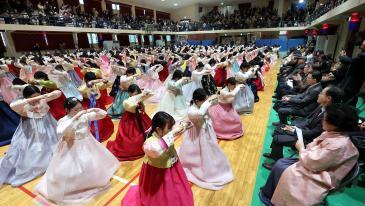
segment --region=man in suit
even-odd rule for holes
[[[294,147],[298,139],[295,129],[297,127],[302,130],[303,139],[305,143],[309,143],[313,141],[313,139],[319,136],[323,131],[322,124],[322,120],[324,116],[325,107],[334,104],[341,103],[343,95],[343,91],[339,88],[331,85],[322,90],[318,96],[317,100],[319,107],[310,115],[302,121],[297,121],[291,125],[282,125],[276,129],[273,136],[273,140],[271,146],[272,150],[271,153],[265,153],[264,156],[268,158],[274,159],[276,161],[283,157],[283,146],[287,146]],[[274,164],[264,163],[263,166],[270,170]]]
[[[287,118],[289,115],[296,116],[304,117],[310,114],[318,105],[316,101],[318,96],[322,89],[320,82],[322,78],[321,72],[317,71],[313,71],[307,75],[306,81],[309,87],[303,93],[291,96],[284,96],[281,101],[276,102],[273,108],[277,111],[280,119],[280,124],[287,124]]]

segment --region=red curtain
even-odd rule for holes
[[[88,43],[87,33],[77,33],[78,43],[78,47],[81,48],[90,48],[89,41]]]
[[[128,34],[118,34],[117,37],[120,44],[120,46],[128,46],[130,45],[129,41],[129,37]]]
[[[44,36],[42,32],[28,32],[20,31],[16,31],[11,33],[12,38],[17,52],[26,51],[32,51],[33,46],[37,43],[38,43],[41,49],[42,50],[47,49],[47,46],[45,41]]]
[[[159,19],[165,19],[170,20],[170,14],[165,12],[157,11],[156,12],[156,18]]]
[[[136,15],[136,17],[147,16],[149,16],[153,18],[153,10],[141,7],[135,7]]]
[[[92,14],[93,7],[94,8],[99,12],[99,16],[100,15],[102,10],[101,7],[101,0],[84,0],[84,8],[86,13],[88,13]]]
[[[59,49],[59,44],[65,43],[65,49],[75,49],[75,45],[72,33],[53,32],[47,32],[48,45],[48,49],[52,50]]]

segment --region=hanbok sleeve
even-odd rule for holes
[[[69,131],[72,131],[74,127],[73,128],[74,123],[71,119],[63,120],[65,119],[60,119],[57,126],[57,135],[60,137],[68,136],[67,134],[71,132]]]
[[[41,86],[49,89],[57,89],[57,87],[56,83],[50,80],[40,80],[39,83]]]
[[[97,108],[93,108],[91,112],[87,112],[84,116],[88,121],[92,121],[102,119],[106,117],[107,113],[107,112],[101,109]]]
[[[139,103],[140,101],[141,103],[143,95],[142,93],[131,97],[130,97],[123,102],[123,105],[125,109],[126,110],[130,112],[135,113],[135,110]]]
[[[322,171],[341,163],[337,160],[339,160],[343,157],[344,153],[344,148],[345,141],[340,140],[324,140],[320,145],[316,145],[310,146],[300,152],[299,156],[299,160],[302,165],[309,170],[316,172]]]

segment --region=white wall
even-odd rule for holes
[[[176,21],[178,21],[185,18],[190,19],[194,21],[199,21],[199,6],[198,4],[194,4],[194,5],[189,6],[177,9],[171,12],[171,17],[170,15],[171,20]]]

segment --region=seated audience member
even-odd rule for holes
[[[297,140],[296,147],[299,152],[299,159],[289,158],[283,158],[276,162],[266,183],[261,189],[259,196],[262,201],[267,202],[272,201],[267,204],[281,205],[294,205],[298,206],[305,205],[316,205],[322,201],[331,189],[336,188],[343,178],[349,173],[356,163],[359,155],[358,151],[349,138],[345,133],[353,130],[357,127],[358,119],[357,112],[355,108],[345,105],[334,104],[327,107],[324,114],[324,118],[322,123],[324,132],[305,148],[303,141]]]
[[[292,96],[284,96],[282,99],[275,103],[274,107],[273,107],[276,112],[277,110],[280,120],[280,124],[287,124],[287,118],[289,115],[296,116],[304,117],[310,114],[318,105],[316,101],[318,96],[322,89],[320,82],[322,78],[322,74],[318,71],[314,71],[308,74],[307,79],[308,88],[303,93]]]
[[[322,125],[321,123],[323,119],[325,108],[329,106],[329,105],[341,103],[342,98],[343,94],[342,90],[337,87],[333,86],[329,86],[322,90],[322,91],[318,96],[317,102],[319,105],[315,111],[310,115],[306,118],[300,121],[295,121],[290,125],[280,125],[273,134],[273,138],[271,146],[272,150],[271,153],[265,153],[264,156],[272,159],[276,161],[283,157],[283,146],[294,147],[298,139],[295,127],[299,128],[302,132],[303,138],[305,144],[312,142],[314,138],[318,137],[323,131]],[[270,170],[274,164],[264,163],[263,167]]]
[[[332,84],[337,85],[343,80],[351,64],[351,58],[347,56],[340,56],[339,61],[339,62],[332,67],[330,73],[322,77],[322,83],[328,84]]]

